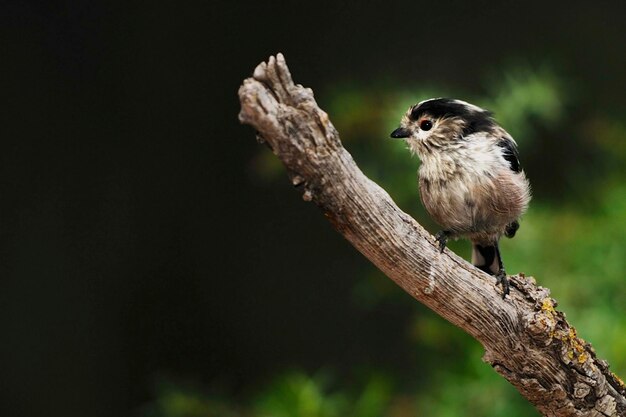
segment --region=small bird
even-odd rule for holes
[[[439,245],[440,253],[444,251],[448,238],[468,238],[472,244],[472,263],[481,270],[495,276],[497,285],[502,284],[504,299],[509,292],[509,284],[500,253],[498,242],[502,235],[512,238],[519,228],[519,218],[526,210],[531,198],[530,185],[520,165],[517,145],[513,138],[495,121],[491,112],[461,100],[445,98],[436,98],[423,101],[411,107],[402,118],[400,126],[391,133],[391,138],[404,138],[412,154],[417,154],[421,162],[419,169],[419,187],[421,200],[426,210],[443,229],[437,233],[435,238]]]

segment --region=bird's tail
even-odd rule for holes
[[[493,245],[481,245],[473,242],[472,247],[472,264],[487,273],[495,276],[500,270],[502,264],[497,243]]]

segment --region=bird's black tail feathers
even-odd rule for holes
[[[472,264],[488,274],[495,275],[499,272],[502,265],[497,244],[493,245],[480,245],[476,243],[472,243]]]
[[[520,226],[518,221],[516,220],[506,226],[505,232],[505,236],[508,238],[513,238],[515,235]]]
[[[480,245],[476,243],[473,243],[472,250],[472,263],[480,269],[492,275],[496,275],[503,267],[498,245],[497,241],[494,245]],[[507,225],[504,235],[508,238],[513,238],[519,228],[519,222],[516,220]]]

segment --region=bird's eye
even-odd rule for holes
[[[426,131],[430,130],[432,127],[432,122],[429,120],[424,120],[420,122],[420,129]]]

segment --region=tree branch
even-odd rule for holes
[[[256,128],[260,141],[265,141],[286,167],[293,184],[303,191],[303,199],[317,204],[336,229],[393,281],[413,297],[478,340],[485,348],[484,361],[488,363],[546,416],[626,416],[626,390],[623,382],[609,370],[608,363],[597,358],[591,345],[580,338],[561,312],[555,310],[556,301],[549,297],[549,290],[536,285],[534,280],[521,274],[511,277],[512,289],[510,296],[503,300],[493,278],[487,275],[448,250],[440,254],[432,236],[410,216],[399,209],[385,191],[362,173],[341,143],[337,132],[326,113],[316,105],[312,90],[293,83],[289,70],[282,55],[257,65],[252,78],[245,79],[239,90],[241,104],[240,121]]]

